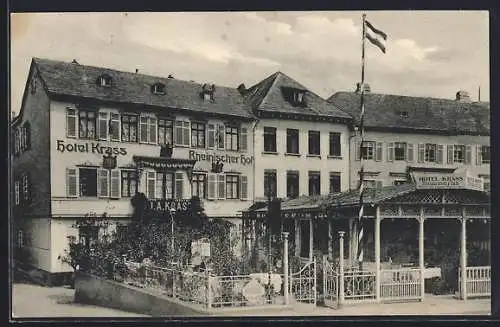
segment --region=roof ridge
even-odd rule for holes
[[[279,77],[279,76],[283,74],[282,72],[278,71],[277,72],[271,75],[272,77],[273,75],[273,80],[272,82],[267,89],[264,96],[262,98],[257,106],[257,108],[264,104],[266,99],[267,99],[270,91],[276,84]]]
[[[180,79],[176,78],[172,78],[161,76],[141,73],[139,72],[136,73],[118,69],[92,65],[78,63],[73,65],[77,65],[83,67],[112,71],[123,74],[128,74],[134,76],[139,76],[161,79],[165,80],[181,82],[186,83],[202,86],[208,83],[203,83],[190,80]],[[46,61],[68,65],[72,65],[72,63],[60,60],[56,60],[44,58],[34,57],[32,58],[37,64],[41,61]],[[223,88],[231,89],[233,90],[237,90],[237,88],[230,86],[219,84],[212,83],[218,87]]]
[[[429,96],[425,96],[403,95],[399,94],[381,93],[375,92],[369,91],[371,92],[365,92],[364,96],[376,95],[381,96],[400,97],[418,99],[432,100],[447,101],[460,103],[467,104],[471,104],[480,105],[481,107],[481,102],[485,102],[485,101],[477,102],[479,101],[463,102],[458,102],[457,100],[450,98],[442,98]],[[329,96],[327,100],[328,101],[333,98],[338,94],[346,94],[361,95],[353,91],[338,91]]]

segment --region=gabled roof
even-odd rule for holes
[[[245,91],[244,95],[254,113],[257,111],[290,114],[331,117],[342,118],[350,120],[350,116],[335,106],[325,100],[282,72],[276,72],[258,83],[254,85]],[[284,93],[285,89],[294,89],[304,91],[304,105],[294,105],[285,98]]]
[[[365,113],[364,126],[368,128],[394,128],[440,132],[455,134],[490,135],[490,115],[489,104],[473,102],[468,103],[449,99],[443,99],[369,93],[365,93]],[[357,122],[359,118],[360,106],[360,94],[355,92],[337,92],[327,100],[351,115]]]
[[[202,88],[202,84],[169,78],[152,76],[137,73],[125,72],[111,69],[37,58],[32,59],[43,81],[50,96],[58,95],[90,99],[116,103],[125,103],[158,107],[165,110],[174,109],[203,113],[219,114],[251,119],[253,116],[246,107],[245,101],[236,88],[225,87],[216,85],[215,90],[214,102],[203,99],[200,95]],[[96,82],[99,76],[106,74],[112,76],[112,87],[99,87]],[[165,95],[159,95],[151,93],[151,86],[156,83],[161,83],[165,85]]]

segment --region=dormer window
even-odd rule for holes
[[[304,101],[304,93],[306,92],[300,91],[294,91],[294,95],[293,98],[294,102],[298,104],[302,104]]]
[[[399,109],[398,114],[400,117],[401,118],[408,118],[408,112],[404,110],[400,110]]]
[[[282,87],[282,93],[285,100],[295,106],[301,106],[305,105],[305,95],[306,91],[302,89],[293,88],[289,87]]]
[[[110,87],[112,84],[112,78],[110,75],[104,74],[100,76],[99,75],[98,81],[98,85],[101,86],[106,87]]]
[[[165,94],[165,85],[161,83],[156,83],[152,85],[152,93],[154,94],[158,94],[160,95]]]
[[[204,84],[202,87],[202,89],[200,95],[201,98],[208,101],[214,102],[215,85],[214,84],[208,85],[210,84]]]

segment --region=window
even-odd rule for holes
[[[309,154],[312,155],[320,155],[320,132],[318,131],[309,131],[308,134],[308,140]]]
[[[75,109],[67,108],[66,111],[66,136],[69,138],[75,138],[76,136],[76,124],[77,118],[76,111]]]
[[[99,169],[98,174],[99,172],[98,190],[99,196],[102,197],[109,197],[109,177],[108,175],[109,173],[107,169]]]
[[[98,82],[100,86],[109,87],[112,85],[112,79],[110,75],[104,74],[99,77]]]
[[[30,148],[31,142],[30,126],[29,122],[25,122],[21,128],[20,131],[20,150],[23,151],[27,150]]]
[[[182,173],[178,172],[180,173],[175,173],[175,198],[180,199],[184,198],[183,197],[183,190],[184,182],[183,173]]]
[[[301,104],[304,103],[304,96],[305,92],[303,91],[294,91],[293,96],[293,102],[297,104]]]
[[[207,195],[207,199],[216,199],[217,197],[217,193],[216,195],[217,189],[217,174],[210,174],[212,173],[208,174],[208,182]]]
[[[290,198],[295,198],[299,196],[299,172],[297,171],[288,171],[287,174],[287,197]]]
[[[226,199],[238,199],[239,197],[239,176],[233,175],[226,175]]]
[[[154,94],[158,94],[160,95],[165,94],[165,85],[161,83],[156,83],[152,85],[152,91]]]
[[[100,112],[98,115],[98,136],[99,140],[107,140],[107,135],[110,128],[108,128],[108,113],[106,112]]]
[[[109,131],[110,137],[112,141],[120,141],[120,115],[116,113],[111,113],[110,116],[109,127]]]
[[[299,130],[297,129],[287,129],[287,153],[294,154],[299,154]]]
[[[490,146],[481,146],[481,154],[480,152],[481,162],[483,164],[490,164],[491,160],[490,153]]]
[[[184,146],[189,146],[190,144],[190,130],[189,125],[190,123],[186,121],[181,121],[177,120],[179,121],[175,121],[175,145]]]
[[[424,161],[427,162],[436,162],[436,144],[425,144],[425,152]]]
[[[191,145],[192,147],[201,148],[205,148],[205,124],[201,123],[196,123],[192,122],[191,125]]]
[[[267,198],[271,198],[276,197],[277,193],[277,181],[276,172],[274,171],[264,171],[264,196]]]
[[[19,129],[15,129],[15,153],[17,156],[20,152],[20,137],[20,133]]]
[[[137,191],[137,185],[138,177],[136,171],[132,170],[122,170],[121,173],[121,196],[124,197],[132,197],[136,195]]]
[[[18,230],[17,237],[17,245],[20,249],[21,248],[24,246],[23,239],[23,232],[22,230]]]
[[[31,185],[30,184],[30,178],[28,174],[26,173],[22,175],[22,198],[23,202],[28,203],[30,202],[30,189]]]
[[[215,147],[216,141],[216,125],[214,124],[207,124],[207,148],[212,149],[216,148]]]
[[[341,173],[339,172],[331,172],[330,175],[330,186],[329,193],[332,194],[341,192]]]
[[[113,198],[119,198],[120,196],[120,181],[121,183],[120,174],[120,170],[116,169],[111,171],[111,173],[110,180],[111,178],[110,197]]]
[[[171,147],[173,144],[172,140],[173,138],[173,123],[171,120],[163,119],[158,119],[158,143],[161,145],[169,144]]]
[[[223,124],[218,124],[217,127],[216,137],[217,139],[217,148],[220,149],[224,149],[225,147],[224,140],[225,142],[225,128]]]
[[[220,199],[224,199],[225,197],[225,189],[226,185],[225,184],[225,175],[223,174],[217,174],[217,182],[218,198]]]
[[[321,193],[320,176],[320,172],[314,171],[309,171],[309,196],[320,195]]]
[[[147,171],[146,176],[146,196],[148,199],[152,199],[156,198],[155,191],[156,193],[156,185],[155,187],[156,181],[156,172],[154,171]]]
[[[406,159],[406,154],[407,148],[406,143],[402,142],[395,142],[394,145],[394,160],[397,161],[405,161]]]
[[[247,128],[243,127],[241,129],[240,127],[239,142],[239,151],[243,151],[241,152],[247,151],[247,141],[248,135]]]
[[[20,204],[20,181],[18,180],[16,180],[14,186],[14,192],[15,204],[18,205]]]
[[[173,173],[157,172],[156,175],[156,181],[155,186],[156,188],[155,197],[161,199],[172,199],[174,195],[174,175]]]
[[[394,180],[393,184],[396,186],[399,185],[405,184],[408,182],[405,180]]]
[[[366,160],[374,160],[375,158],[375,142],[371,141],[364,141],[362,146],[361,149],[361,154],[363,159]]]
[[[98,241],[99,227],[95,226],[85,226],[79,228],[79,242],[88,249],[92,247]]]
[[[206,174],[194,173],[192,177],[192,196],[196,196],[202,199],[206,197]]]
[[[264,127],[264,152],[277,152],[276,141],[276,128],[272,127]]]
[[[236,127],[228,127],[230,126],[226,127],[226,150],[230,150],[237,151],[238,149],[238,128]]]
[[[246,176],[240,176],[240,199],[243,200],[247,200],[248,198],[248,177]]]
[[[456,163],[464,163],[465,159],[465,145],[454,145],[453,148],[453,161]]]
[[[96,112],[94,111],[83,110],[79,110],[78,114],[79,120],[79,138],[84,139],[96,139]]]
[[[329,154],[330,156],[339,157],[341,156],[341,141],[340,143],[341,138],[341,134],[336,132],[330,132],[329,135]]]
[[[79,186],[80,196],[85,197],[93,197],[97,196],[97,169],[93,168],[79,168]]]
[[[122,131],[122,135],[121,140],[125,142],[137,142],[137,134],[138,124],[137,115],[133,115],[125,114],[121,116]]]
[[[140,143],[156,144],[157,142],[157,124],[156,126],[157,121],[155,117],[140,117]]]
[[[78,195],[78,169],[74,168],[68,168],[66,172],[66,192],[68,197],[77,197]]]

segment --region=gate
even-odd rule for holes
[[[299,302],[312,304],[316,304],[316,260],[307,261],[301,260],[298,271],[290,273],[289,293],[293,296],[295,300]]]
[[[324,305],[328,307],[335,308],[339,308],[339,273],[338,268],[333,263],[329,262],[327,256],[323,256],[323,295]]]

